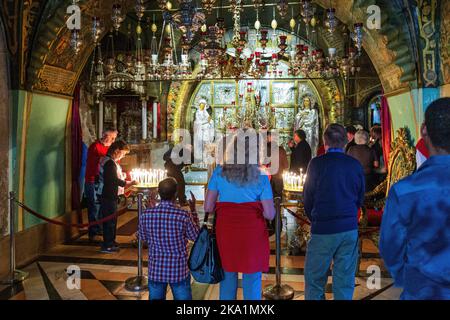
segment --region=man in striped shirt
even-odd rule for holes
[[[139,228],[139,235],[143,241],[147,242],[148,246],[148,261],[149,294],[150,300],[165,300],[167,287],[169,284],[175,300],[192,300],[192,295],[190,281],[190,274],[187,263],[188,259],[187,244],[189,240],[195,241],[199,232],[199,222],[197,214],[195,210],[195,197],[189,203],[191,211],[190,213],[176,206],[175,203],[177,191],[177,181],[173,178],[168,178],[160,182],[158,190],[161,199],[161,203],[157,206],[146,210],[142,216]]]

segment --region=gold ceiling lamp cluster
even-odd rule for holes
[[[263,0],[251,0],[251,5],[241,0],[228,0],[228,8],[233,18],[231,48],[225,43],[226,27],[223,19],[218,16],[215,24],[208,26],[206,17],[216,9],[226,8],[220,2],[220,7],[216,7],[217,0],[200,0],[201,7],[196,7],[196,0],[176,0],[177,9],[170,0],[157,0],[157,6],[161,10],[162,26],[157,26],[154,12],[152,21],[148,16],[146,25],[143,22],[147,12],[146,0],[135,0],[134,9],[137,20],[133,45],[122,62],[114,53],[104,64],[99,44],[100,38],[104,30],[99,17],[95,16],[92,21],[91,34],[95,46],[92,73],[93,88],[100,95],[112,85],[122,88],[132,87],[135,92],[143,93],[145,81],[177,80],[222,79],[226,75],[237,79],[275,77],[316,77],[329,78],[342,76],[347,78],[359,71],[357,61],[362,52],[363,34],[363,24],[354,23],[350,38],[354,45],[350,47],[347,55],[339,58],[336,48],[330,47],[327,51],[313,48],[308,38],[302,43],[298,43],[297,38],[301,25],[305,25],[308,36],[312,26],[314,34],[318,20],[315,6],[311,0],[300,0],[296,3],[291,3],[287,0],[275,0],[271,3],[267,3]],[[113,30],[120,31],[129,8],[124,8],[123,0],[114,0],[111,11],[111,19]],[[332,34],[338,31],[339,22],[336,17],[336,9],[331,6],[324,11],[323,27]],[[256,18],[253,29],[242,26],[241,21],[244,11],[256,9]],[[191,49],[195,46],[195,38],[200,49],[200,72],[193,78],[192,66],[196,58]],[[260,19],[260,10],[270,10],[271,6],[273,10],[273,17],[269,28],[264,27]],[[80,46],[80,30],[72,31],[71,44],[76,53]],[[290,34],[280,30],[276,12],[281,20],[289,19]],[[288,72],[284,73],[278,70],[281,62],[288,64]],[[143,35],[148,32],[150,40],[144,48]],[[175,30],[182,34],[177,42]],[[108,41],[114,41],[111,34]],[[128,39],[133,39],[131,31]],[[160,34],[159,42],[157,38],[158,30]],[[128,86],[125,82],[132,82]],[[73,0],[74,4],[79,1]]]

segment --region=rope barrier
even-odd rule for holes
[[[114,219],[122,215],[128,211],[126,207],[119,210],[115,213],[109,216],[94,222],[82,224],[78,224],[66,223],[48,218],[40,214],[32,209],[28,207],[24,204],[14,199],[18,206],[22,208],[27,212],[32,215],[42,220],[52,224],[74,228],[83,228],[95,226]]]
[[[285,208],[288,212],[302,223],[302,225],[306,225],[305,224],[310,226],[311,224],[311,223],[296,213],[291,210],[287,208]],[[381,229],[378,227],[373,227],[373,229],[362,232],[359,232],[359,236],[364,236],[369,235],[373,233],[377,232]]]

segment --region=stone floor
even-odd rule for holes
[[[138,293],[129,292],[124,287],[124,280],[137,274],[137,249],[133,246],[134,234],[137,224],[137,212],[130,211],[120,217],[118,223],[117,239],[121,248],[120,252],[113,254],[103,254],[99,252],[99,243],[89,243],[86,235],[55,247],[21,270],[29,272],[29,277],[22,283],[12,287],[0,286],[0,300],[68,300],[72,299],[81,300],[135,300],[148,299],[148,292]],[[399,299],[400,291],[392,286],[392,280],[386,271],[375,246],[366,240],[363,244],[363,253],[359,275],[356,279],[356,285],[354,299],[360,300],[379,299]],[[304,252],[293,252],[289,249],[288,245],[296,226],[293,218],[285,211],[281,245],[282,249],[281,264],[282,282],[291,286],[295,291],[295,300],[304,300]],[[209,285],[192,282],[193,298],[197,300],[217,300],[219,295],[219,285]],[[73,264],[81,268],[81,285],[80,289],[69,290],[66,284],[67,280],[66,269]],[[370,265],[377,265],[382,269],[380,287],[371,290],[367,285],[369,275],[366,271]],[[263,287],[275,282],[275,243],[272,235],[271,242],[270,272],[263,275]],[[331,280],[329,276],[326,292],[327,299],[332,299]],[[144,250],[144,273],[146,273],[147,250]],[[242,300],[242,289],[238,290],[238,298]],[[167,299],[173,299],[170,291]]]

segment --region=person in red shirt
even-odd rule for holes
[[[100,205],[97,199],[96,191],[98,182],[99,169],[100,159],[106,156],[108,149],[117,137],[118,132],[113,129],[108,129],[104,131],[101,139],[94,142],[88,149],[87,158],[85,180],[85,196],[87,200],[88,212],[88,219],[90,223],[98,221],[98,217]],[[100,225],[97,225],[89,227],[89,240],[92,241],[96,235],[101,235],[101,229]]]

